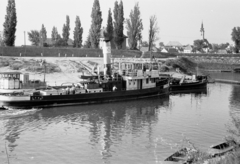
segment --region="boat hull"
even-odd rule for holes
[[[161,86],[162,87],[158,87],[138,90],[112,91],[103,92],[95,93],[73,94],[69,95],[59,95],[37,96],[29,96],[29,100],[26,96],[24,97],[20,97],[17,99],[12,99],[11,96],[7,96],[1,95],[0,98],[0,107],[21,108],[28,108],[39,107],[43,108],[45,107],[66,106],[74,105],[87,104],[91,104],[109,102],[117,101],[121,101],[151,97],[155,96],[168,95],[169,93],[169,87],[165,87]]]
[[[191,91],[202,89],[206,88],[207,86],[207,81],[205,80],[203,81],[199,81],[190,83],[186,83],[173,85],[170,84],[170,92],[174,92],[174,93],[178,92]]]

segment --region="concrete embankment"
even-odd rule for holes
[[[221,79],[215,79],[215,82],[223,83],[234,84],[240,84],[240,81],[231,80]]]

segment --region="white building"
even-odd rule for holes
[[[188,46],[184,48],[184,53],[192,53],[193,49],[191,45],[188,45]]]

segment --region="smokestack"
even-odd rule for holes
[[[103,29],[101,32],[101,37],[102,45],[103,55],[104,71],[104,76],[111,76],[111,44],[110,39],[106,30],[107,29]]]
[[[109,41],[104,40],[102,46],[103,51],[103,55],[104,71],[104,76],[108,75],[109,77],[111,74],[111,42]]]

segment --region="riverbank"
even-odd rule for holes
[[[102,58],[88,58],[70,57],[72,58],[65,57],[61,58],[53,57],[0,57],[0,64],[1,72],[8,72],[15,71],[23,73],[28,73],[30,77],[31,80],[42,80],[43,82],[44,76],[44,71],[45,73],[44,67],[42,62],[44,61],[46,66],[46,71],[45,78],[48,85],[62,85],[60,84],[65,83],[69,82],[74,83],[79,82],[79,76],[83,74],[88,74],[91,69],[92,65],[96,64],[99,65],[101,70],[103,69],[102,66]]]
[[[103,71],[103,57],[0,57],[0,64],[1,72],[17,71],[23,73],[28,73],[31,80],[44,80],[44,72],[46,72],[45,76],[46,81],[48,85],[60,85],[63,83],[74,83],[79,82],[80,78],[79,78],[82,74],[86,74],[91,75],[92,71],[95,66],[99,67],[100,71]],[[182,58],[177,58],[175,59],[165,59],[157,62],[160,66],[160,70],[169,74],[174,77],[181,77],[186,74],[192,74],[196,73],[196,66],[198,65],[189,60]],[[148,65],[151,61],[147,59],[127,58],[114,58],[112,62],[127,62],[131,61],[138,60],[137,62],[143,63]],[[46,71],[45,70],[43,64],[43,60],[46,67]],[[156,63],[156,61],[152,62]]]

